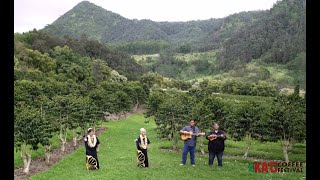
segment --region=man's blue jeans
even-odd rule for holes
[[[182,164],[186,164],[187,156],[188,152],[190,152],[190,154],[191,164],[195,164],[195,160],[194,157],[196,146],[190,147],[192,146],[188,146],[185,144],[183,149],[182,160]]]
[[[223,151],[221,152],[209,152],[209,165],[212,166],[214,161],[215,156],[217,156],[218,160],[218,166],[222,166],[222,161]]]

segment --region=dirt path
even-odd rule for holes
[[[136,114],[142,114],[147,111],[146,110],[144,107],[144,105],[141,105],[135,110],[130,111],[132,112],[128,112],[122,115],[121,115],[120,119],[119,119],[118,115],[113,114],[109,114],[104,117],[106,121],[117,121],[123,119],[126,119],[129,115]]]
[[[73,142],[71,141],[66,143],[65,148],[65,152],[61,152],[59,148],[53,150],[50,160],[50,164],[48,166],[45,162],[45,161],[44,157],[39,157],[35,159],[32,159],[30,166],[30,171],[28,175],[27,176],[24,172],[23,174],[23,168],[21,168],[15,169],[14,174],[14,180],[25,180],[29,177],[38,173],[46,170],[53,165],[59,162],[62,158],[71,153],[75,150],[81,146],[83,146],[83,140],[82,138],[74,149],[73,144]],[[103,128],[105,127],[96,129],[96,135],[98,136],[107,130],[107,128]]]

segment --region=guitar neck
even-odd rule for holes
[[[222,135],[218,135],[215,137],[222,137]],[[211,135],[213,135],[212,133]],[[210,135],[209,134],[209,136],[210,136]]]
[[[193,133],[192,135],[196,136],[200,135],[204,135],[204,133]]]

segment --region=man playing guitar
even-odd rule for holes
[[[224,150],[224,142],[226,139],[227,138],[224,131],[220,130],[219,131],[219,127],[218,123],[214,123],[213,126],[214,130],[211,130],[206,137],[207,140],[209,140],[208,144],[209,158],[209,166],[212,166],[215,156],[217,156],[218,160],[218,166],[221,167],[222,165],[222,158]]]
[[[190,125],[188,126],[186,126],[181,130],[180,131],[181,134],[186,134],[190,135],[191,133],[191,137],[184,140],[184,147],[182,155],[182,160],[180,165],[184,165],[186,164],[187,156],[188,152],[190,152],[190,158],[192,166],[195,166],[195,157],[196,143],[196,139],[199,134],[200,136],[199,130],[195,125],[195,120],[191,119],[193,120],[190,120]]]

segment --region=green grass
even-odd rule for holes
[[[257,173],[248,171],[248,163],[253,161],[239,158],[224,158],[224,165],[221,169],[216,166],[212,167],[208,167],[207,163],[208,159],[207,155],[196,154],[196,167],[190,166],[189,156],[188,158],[187,165],[182,167],[179,164],[181,160],[181,153],[173,152],[162,152],[159,147],[167,146],[171,146],[173,143],[165,140],[158,139],[154,129],[156,127],[153,120],[146,124],[142,115],[138,114],[130,115],[126,120],[108,122],[103,124],[109,129],[99,137],[101,146],[98,156],[100,163],[101,169],[96,171],[85,171],[85,151],[84,147],[80,147],[74,152],[63,159],[57,164],[51,167],[49,170],[30,177],[31,180],[44,179],[66,179],[71,180],[75,179],[79,180],[96,179],[170,179],[212,179],[216,178],[223,179],[301,179],[306,176],[304,167],[304,173]],[[136,152],[134,139],[139,135],[139,130],[142,126],[147,129],[148,136],[151,142],[151,147],[149,151],[149,156],[150,168],[144,169],[136,167]],[[231,147],[237,147],[237,142],[231,144]],[[263,148],[268,149],[269,144],[264,144]],[[299,148],[305,148],[305,145],[300,145]],[[226,147],[226,151],[230,151],[231,148]],[[179,144],[180,148],[182,144],[180,140]]]
[[[282,153],[282,148],[280,142],[263,142],[253,141],[249,153],[249,157],[260,159],[280,160],[284,160],[284,157]],[[237,156],[242,156],[245,154],[246,146],[245,142],[241,141],[234,141],[230,139],[228,139],[225,143],[225,149],[224,154],[226,155]],[[306,147],[304,146],[295,145],[289,154],[289,159],[292,161],[300,161],[305,162],[306,160]],[[167,143],[162,143],[162,144],[161,148],[168,149],[172,147],[172,143],[170,142],[165,142]],[[178,148],[181,149],[183,148],[183,142],[179,140],[178,144]],[[206,153],[207,151],[207,142],[205,139],[204,143],[204,147],[203,148]],[[196,151],[200,152],[200,148],[198,145]]]

